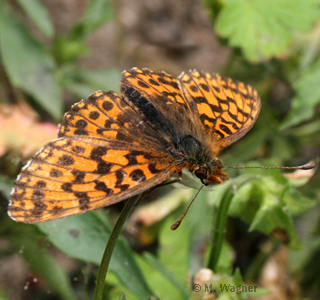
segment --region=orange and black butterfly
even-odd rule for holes
[[[148,69],[133,69],[123,72],[121,87],[121,97],[111,91],[107,92],[99,91],[91,95],[88,99],[75,104],[63,118],[58,134],[59,138],[49,143],[34,156],[22,170],[15,183],[9,207],[9,216],[19,222],[31,223],[42,222],[77,214],[113,204],[145,191],[160,184],[185,169],[190,171],[206,185],[222,183],[229,178],[222,170],[222,164],[216,156],[222,150],[238,140],[249,131],[257,119],[261,106],[260,99],[256,91],[249,85],[216,75],[195,71],[184,72],[176,79],[164,72],[156,73]]]

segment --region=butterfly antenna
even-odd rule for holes
[[[284,169],[299,170],[297,169],[303,170],[307,170],[312,169],[315,167],[315,163],[313,162],[312,162],[299,166],[288,167],[280,166],[237,166],[222,166],[222,168],[242,169],[255,169],[253,168],[260,169]]]
[[[188,212],[189,209],[194,201],[197,197],[200,192],[205,185],[204,183],[199,189],[198,191],[188,206],[186,210],[180,219],[176,222],[170,227],[172,231],[173,230],[176,230],[180,225],[182,221]]]

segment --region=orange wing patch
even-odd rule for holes
[[[112,204],[120,201],[144,191],[166,180],[176,172],[169,158],[166,154],[138,148],[133,146],[129,148],[116,141],[108,141],[97,138],[77,136],[73,137],[64,137],[47,144],[40,152],[36,154],[28,165],[24,168],[15,184],[11,199],[11,205],[9,209],[9,215],[18,222],[33,223],[47,221],[76,214]]]
[[[196,107],[205,133],[220,150],[227,147],[245,135],[251,128],[254,124],[260,111],[261,105],[260,99],[256,91],[250,86],[233,80],[229,78],[224,78],[218,75],[214,75],[197,71],[189,71],[180,75],[178,82],[182,93],[190,107]]]

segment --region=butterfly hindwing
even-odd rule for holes
[[[33,223],[51,220],[91,210],[118,202],[140,193],[168,179],[175,171],[168,156],[164,153],[144,149],[116,141],[109,141],[99,138],[80,136],[63,137],[49,143],[41,151],[37,153],[22,171],[15,184],[11,198],[11,204],[9,208],[9,215],[18,222]]]

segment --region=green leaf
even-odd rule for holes
[[[74,216],[54,221],[43,223],[37,225],[41,230],[48,235],[48,239],[59,249],[71,257],[99,265],[108,239],[111,231],[110,226],[107,226],[106,221],[95,212],[89,212],[85,214]],[[119,239],[116,245],[110,264],[110,270],[114,272],[122,283],[131,291],[143,299],[147,299],[152,293],[147,285],[143,276],[135,260],[132,252],[123,239]]]
[[[71,35],[71,39],[81,39],[91,33],[96,29],[104,24],[112,18],[113,14],[111,5],[109,0],[88,0],[87,6],[80,22],[76,24],[72,31]]]
[[[283,231],[287,235],[290,248],[297,249],[300,245],[293,224],[292,215],[299,215],[314,206],[315,202],[303,196],[288,184],[291,182],[284,177],[279,175],[278,170],[267,171],[271,176],[264,176],[252,175],[259,170],[244,170],[242,175],[229,181],[223,185],[216,188],[218,202],[210,201],[216,206],[219,204],[221,195],[228,188],[232,188],[235,192],[229,210],[229,216],[237,217],[250,224],[250,230],[258,230],[269,235],[279,230]]]
[[[238,188],[236,194],[235,194],[231,205],[228,213],[232,216],[240,216],[241,219],[249,224],[250,224],[254,217],[261,204],[262,200],[263,193],[260,189],[256,187],[258,186],[251,183],[253,182],[248,182]]]
[[[219,14],[216,25],[216,30],[222,37],[227,38],[232,46],[241,48],[248,59],[254,61],[261,61],[275,57],[281,57],[288,54],[293,43],[296,32],[304,32],[310,30],[314,24],[320,17],[319,5],[317,0],[308,0],[304,1],[296,0],[249,0],[245,1],[241,0],[228,0]]]
[[[81,83],[73,81],[69,79],[68,79],[64,81],[64,86],[65,84],[67,88],[66,89],[74,95],[76,96],[74,97],[78,97],[81,99],[87,99],[94,91],[95,93],[95,89],[91,88],[93,87],[85,83]]]
[[[161,273],[163,277],[166,277],[174,286],[175,284],[176,289],[180,291],[181,296],[187,299],[187,298],[189,294],[186,290],[184,286],[182,286],[182,285],[173,274],[169,271],[154,257],[150,254],[146,252],[143,256],[147,263],[148,262],[154,270],[155,269],[160,273]]]
[[[231,151],[226,153],[223,158],[224,165],[231,165],[229,164],[236,165],[241,164],[251,158],[264,143],[269,133],[270,127],[265,125],[265,123],[258,119],[258,122],[250,132],[246,136],[241,139],[241,142],[234,144]],[[236,155],[233,154],[236,153]]]
[[[43,235],[39,233],[35,226],[17,223],[9,220],[10,224],[10,228],[13,233],[11,240],[11,242],[19,252],[30,266],[31,269],[35,271],[35,274],[39,274],[54,291],[59,294],[62,299],[69,300],[73,300],[77,299],[72,288],[68,275],[64,269],[59,265],[46,248],[41,246],[43,239]]]
[[[35,99],[45,110],[58,120],[61,118],[63,105],[62,92],[54,76],[55,65],[53,60],[45,50],[42,45],[35,40],[26,29],[26,27],[15,19],[14,15],[10,11],[6,5],[0,12],[0,47],[2,62],[7,74],[13,85],[20,88]]]
[[[304,196],[297,190],[295,188],[289,187],[285,192],[283,196],[286,204],[286,207],[290,213],[294,216],[299,215],[307,211],[316,205],[317,201],[315,199],[311,199]]]
[[[300,251],[290,250],[289,253],[290,268],[293,273],[297,273],[304,272],[304,268],[308,265],[308,261],[311,261],[312,265],[319,252],[320,246],[320,238],[318,230],[319,218],[319,205],[314,208],[314,209],[303,215],[296,220],[296,227],[298,231],[299,237],[303,245],[302,249]]]
[[[186,300],[186,298],[182,292],[180,286],[176,284],[177,280],[176,276],[162,264],[160,270],[153,264],[149,262],[145,258],[139,256],[137,258],[140,267],[145,275],[147,282],[154,292],[155,295],[161,299],[169,299],[182,300]],[[164,276],[163,270],[166,270],[167,275],[170,273],[170,276]],[[172,281],[168,278],[173,275],[176,279]],[[180,274],[186,276],[186,272],[185,274]]]
[[[292,99],[292,104],[291,109],[289,113],[283,122],[281,127],[280,128],[281,130],[285,129],[289,127],[295,126],[307,120],[311,119],[314,113],[313,108],[313,106],[309,105],[307,97],[303,97],[297,96]],[[320,104],[320,99],[319,102]]]
[[[125,294],[126,299],[133,300],[140,300],[139,296],[134,294],[129,290],[127,289],[125,285],[120,282],[119,279],[116,274],[112,272],[108,272],[107,277],[107,285],[108,285],[105,289],[105,294],[104,292],[105,297],[108,297],[108,299],[118,299],[120,294],[121,297],[123,293],[124,294]]]
[[[171,216],[162,224],[162,228],[159,241],[158,259],[150,255],[136,256],[136,258],[148,284],[154,292],[155,295],[162,299],[167,299],[186,300],[189,293],[187,286],[187,279],[186,275],[188,271],[189,260],[188,243],[190,234],[189,229],[185,226],[181,225],[177,231],[171,231],[170,226],[177,220]]]
[[[289,245],[292,249],[299,249],[301,245],[299,241],[294,227],[292,218],[286,211],[284,208],[277,204],[277,197],[268,196],[264,201],[268,203],[261,206],[257,212],[252,222],[249,231],[258,230],[267,234],[271,234],[276,232],[280,230],[286,235],[288,239]]]
[[[300,123],[309,119],[314,115],[314,110],[316,106],[320,104],[320,88],[319,84],[320,68],[320,59],[311,66],[311,67],[304,71],[298,79],[293,84],[296,95],[292,101],[292,106],[290,111],[288,115],[282,124],[281,129],[283,129],[300,124]]]
[[[40,1],[36,0],[27,0],[29,1],[22,0],[18,0],[19,3],[28,16],[43,34],[49,38],[52,38],[54,34],[54,29],[47,10],[42,4]]]
[[[82,98],[86,98],[96,90],[102,90],[107,91],[112,90],[118,92],[121,79],[121,72],[116,69],[87,70],[77,68],[74,70],[66,70],[64,74],[64,78],[63,80],[65,88],[74,94]]]
[[[89,53],[89,49],[86,45],[83,40],[79,39],[71,39],[62,35],[57,35],[54,41],[52,48],[52,54],[55,59],[60,66],[67,65],[69,65],[73,63],[80,57],[88,54]]]
[[[120,83],[121,79],[121,74],[120,70],[116,69],[112,69],[111,68],[107,69],[89,70],[84,70],[82,69],[78,70],[78,74],[80,81],[82,81],[89,84],[94,88],[97,90],[107,90],[105,91],[112,90],[118,92],[119,90]]]
[[[159,238],[160,247],[158,253],[159,261],[180,281],[183,286],[187,286],[187,279],[185,275],[188,271],[188,260],[189,258],[188,247],[190,239],[190,232],[188,228],[181,226],[185,225],[183,223],[177,231],[172,231],[170,228],[172,224],[176,222],[176,221],[172,216],[166,220],[162,226],[162,229],[160,233]]]

